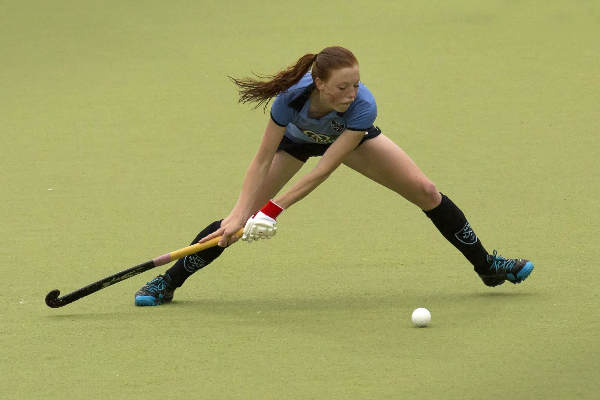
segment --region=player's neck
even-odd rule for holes
[[[316,119],[320,118],[330,113],[334,109],[330,107],[321,103],[319,93],[319,92],[316,88],[311,94],[309,100],[308,116]]]

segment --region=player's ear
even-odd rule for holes
[[[322,90],[324,89],[325,83],[324,81],[317,77],[315,77],[314,82],[317,89],[321,91]]]

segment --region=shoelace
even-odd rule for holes
[[[492,256],[492,261],[491,268],[495,270],[496,272],[500,270],[507,271],[511,270],[514,266],[515,264],[515,260],[511,259],[507,259],[501,256],[497,255],[497,251],[495,250],[494,249]]]
[[[166,288],[166,284],[165,280],[161,277],[159,276],[146,284],[150,285],[147,290],[153,293],[162,291]]]

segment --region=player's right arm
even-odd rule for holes
[[[236,241],[235,233],[243,227],[250,216],[257,211],[252,208],[260,194],[261,183],[266,177],[278,147],[285,133],[285,127],[278,126],[270,117],[258,150],[250,164],[246,172],[241,191],[237,201],[230,213],[222,222],[220,229],[200,240],[200,243],[217,236],[223,236],[218,245],[224,247]]]
[[[260,195],[259,191],[262,183],[266,177],[278,147],[285,133],[285,128],[278,125],[270,118],[258,150],[246,172],[240,195],[231,213],[232,215],[239,216],[244,222],[257,211],[253,207],[257,199]]]

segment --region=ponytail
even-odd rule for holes
[[[265,110],[271,99],[300,81],[301,79],[311,68],[316,59],[317,54],[309,54],[304,55],[294,64],[274,75],[261,75],[255,74],[258,78],[266,80],[259,80],[247,77],[248,78],[239,79],[229,76],[229,77],[238,88],[239,96],[239,103],[256,102],[255,109],[263,104]]]
[[[333,70],[358,65],[358,61],[352,52],[345,48],[338,46],[324,48],[319,54],[305,54],[294,64],[274,75],[255,75],[263,81],[252,78],[237,79],[229,77],[238,88],[239,94],[239,102],[244,103],[253,102],[257,103],[255,109],[263,104],[265,110],[271,99],[300,81],[303,76],[312,68],[313,81],[317,78],[326,81]]]

